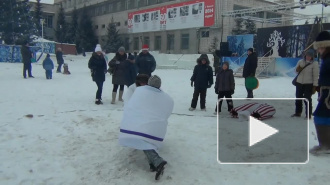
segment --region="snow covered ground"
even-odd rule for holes
[[[46,80],[41,64],[33,64],[33,71],[34,79],[22,79],[22,64],[8,63],[0,63],[0,85],[1,89],[0,104],[1,119],[0,128],[0,185],[7,185],[94,185],[137,184],[146,185],[155,183],[154,173],[149,172],[149,167],[145,157],[141,151],[120,147],[117,140],[123,107],[123,103],[110,104],[112,86],[109,74],[104,85],[103,98],[104,105],[94,105],[96,86],[92,81],[87,64],[88,59],[80,56],[69,56],[65,58],[71,72],[69,76],[53,73],[53,80]],[[156,70],[155,74],[159,75],[163,80],[162,89],[172,96],[175,102],[174,114],[170,117],[168,130],[164,145],[159,154],[170,163],[166,167],[164,176],[157,184],[189,185],[224,184],[229,185],[254,184],[276,184],[323,185],[329,182],[329,158],[310,156],[309,164],[303,165],[221,165],[217,163],[217,121],[213,114],[217,98],[212,87],[208,92],[207,99],[207,112],[198,111],[192,112],[188,111],[192,97],[193,89],[190,85],[191,70],[178,70]],[[260,79],[260,88],[254,92],[257,98],[293,98],[295,91],[290,78]],[[235,98],[244,98],[246,94],[242,79],[236,77],[236,87]],[[310,148],[317,143],[312,120],[310,126]],[[222,120],[230,122],[231,118],[223,112]],[[33,114],[33,118],[25,117],[29,114]],[[288,113],[288,120],[293,111]],[[314,97],[314,106],[317,98]]]

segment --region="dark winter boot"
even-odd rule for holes
[[[161,176],[162,176],[164,172],[165,166],[167,163],[168,162],[164,161],[157,166],[155,180],[159,180]]]
[[[100,99],[96,99],[95,104],[98,105],[103,104],[103,103]]]
[[[155,172],[157,170],[155,166],[153,164],[149,164],[150,168],[150,172]]]

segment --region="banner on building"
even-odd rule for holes
[[[156,31],[169,30],[182,29],[198,27],[209,27],[214,25],[215,17],[215,0],[195,0],[191,1],[168,5],[150,9],[143,10],[132,12],[128,14],[128,29],[130,33],[135,33]]]

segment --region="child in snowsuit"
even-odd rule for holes
[[[50,56],[48,53],[47,55],[43,62],[43,67],[45,70],[46,75],[46,79],[52,79],[52,70],[54,69],[54,65],[52,59],[51,61]]]
[[[206,54],[202,54],[197,60],[197,64],[194,69],[193,74],[191,78],[191,86],[194,87],[193,100],[192,98],[191,107],[188,109],[193,112],[196,108],[199,95],[200,95],[200,106],[202,111],[206,111],[205,105],[206,101],[206,96],[207,88],[211,87],[213,83],[213,72],[212,67],[209,66],[210,62],[207,55]]]
[[[216,77],[215,89],[215,93],[218,94],[218,99],[225,97],[227,102],[228,109],[229,113],[232,109],[233,107],[233,101],[230,99],[226,99],[228,98],[232,98],[233,93],[234,95],[235,86],[235,82],[233,72],[230,68],[229,70],[229,63],[225,61],[222,67],[218,73]],[[218,110],[216,106],[215,110],[215,113],[220,112],[221,112],[222,100],[219,103]]]

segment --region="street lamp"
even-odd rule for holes
[[[45,22],[45,19],[40,19],[41,24],[42,28],[42,52],[44,52],[44,31],[43,26]]]

